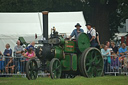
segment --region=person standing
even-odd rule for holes
[[[128,54],[126,44],[124,43],[122,43],[122,45],[119,49],[119,61],[122,63],[127,54]]]
[[[21,68],[20,62],[22,53],[21,55],[22,50],[23,52],[23,47],[19,44],[21,44],[19,40],[18,39],[17,44],[14,48],[14,51],[16,56],[15,60],[15,64],[18,69],[15,70],[21,71],[20,70],[20,66]]]
[[[110,42],[108,41],[106,41],[106,46],[107,44],[108,48],[111,48]]]
[[[9,44],[6,44],[5,48],[6,47],[6,49],[5,49],[3,54],[5,57],[5,64],[7,64],[12,56],[12,49],[11,49]]]
[[[116,43],[112,41],[111,43],[111,47],[113,51],[113,52],[117,54],[118,52],[118,47],[114,44]]]
[[[31,47],[34,51],[35,50],[34,45],[35,47],[35,42],[34,41],[24,50],[28,51]]]
[[[111,62],[110,57],[111,54],[109,48],[108,50],[108,46],[104,46],[104,49],[101,49],[101,54],[103,55],[104,63],[104,75],[106,71],[107,72],[108,69],[107,68],[110,62]]]
[[[81,29],[81,25],[78,23],[75,25],[76,29],[74,29],[69,37],[70,40],[74,35],[75,37],[76,39],[79,33],[83,33],[84,31],[85,30]]]
[[[91,47],[96,47],[96,42],[95,37],[96,39],[96,33],[95,29],[93,29],[91,24],[89,22],[87,25],[86,23],[87,29],[88,29],[87,34],[90,40]]]
[[[6,63],[5,70],[7,74],[9,71],[9,69],[11,69],[11,73],[15,72],[14,71],[15,64],[14,66],[13,64],[13,60],[12,53],[12,49],[11,49],[9,44],[6,44],[5,48],[6,46],[6,48],[3,54],[4,54],[5,57],[6,55],[5,60],[5,65]]]
[[[96,48],[100,49],[100,42],[99,37],[99,33],[97,32],[95,27],[92,28],[95,29],[96,33],[96,39],[95,37],[96,43]]]
[[[4,53],[4,57],[5,56],[11,57],[12,55],[12,49],[11,49],[9,44],[6,44],[5,48],[6,46],[6,49],[4,51],[3,55]]]
[[[14,51],[16,55],[16,57],[21,57],[21,51],[23,51],[23,47],[20,45],[20,41],[18,39],[17,44],[14,48]]]

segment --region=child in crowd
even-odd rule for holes
[[[126,72],[127,70],[128,72],[128,56],[124,58],[124,64],[122,66]]]
[[[24,62],[26,59],[26,57],[24,57],[25,53],[25,51],[21,51],[21,56],[22,54],[21,58],[21,62]]]
[[[112,54],[111,65],[111,70],[114,71],[118,71],[119,66],[119,62],[118,59],[117,54],[113,52]]]
[[[100,46],[101,51],[103,48],[104,50],[104,46],[106,45],[102,44]]]
[[[10,59],[8,63],[6,65],[5,69],[6,73],[9,73],[11,70],[11,73],[14,73],[14,70],[15,66],[13,60],[13,58],[12,57],[8,58]]]
[[[26,57],[24,57],[25,53],[25,51],[21,51],[21,55],[22,54],[20,62],[21,62],[21,73],[24,73],[25,72],[26,62]]]
[[[36,56],[34,51],[33,48],[29,48],[28,52],[25,52],[27,53],[23,56],[26,57],[26,61],[28,61],[30,59],[34,58]]]

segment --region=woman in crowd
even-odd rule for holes
[[[119,49],[119,57],[120,65],[123,65],[124,63],[124,59],[128,53],[127,48],[125,43],[122,43],[121,47]]]
[[[9,44],[6,44],[5,48],[6,46],[6,49],[4,51],[4,56],[6,56],[11,57],[12,55],[12,49],[11,49]]]
[[[110,58],[111,53],[110,55],[110,49],[109,51],[108,46],[104,46],[104,49],[101,49],[101,54],[103,55],[104,61],[104,75],[107,70],[107,66],[109,62],[110,64],[111,59]]]
[[[112,41],[111,44],[112,51],[117,54],[118,54],[118,47],[114,44],[116,43]]]
[[[34,48],[29,48],[28,52],[25,53],[24,57],[26,57],[26,61],[28,61],[28,60],[36,57],[35,53],[33,49]]]
[[[11,49],[9,44],[6,44],[5,48],[6,46],[6,48],[4,52],[4,56],[6,56],[5,61],[5,65],[6,63],[5,69],[6,73],[9,73],[10,70],[12,74],[14,72],[14,68],[15,66],[13,62],[12,53],[12,49]]]

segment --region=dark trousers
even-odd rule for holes
[[[24,62],[21,62],[21,67],[20,65],[21,69],[21,72],[24,73],[26,69],[26,61],[22,61]]]
[[[104,75],[106,71],[107,73],[107,63],[108,65],[107,59],[104,59]]]
[[[20,58],[15,58],[14,62],[15,60],[16,72],[17,72],[21,70],[20,67]]]

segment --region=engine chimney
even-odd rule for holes
[[[44,11],[42,12],[43,18],[43,39],[44,37],[47,41],[48,39],[48,11]]]

